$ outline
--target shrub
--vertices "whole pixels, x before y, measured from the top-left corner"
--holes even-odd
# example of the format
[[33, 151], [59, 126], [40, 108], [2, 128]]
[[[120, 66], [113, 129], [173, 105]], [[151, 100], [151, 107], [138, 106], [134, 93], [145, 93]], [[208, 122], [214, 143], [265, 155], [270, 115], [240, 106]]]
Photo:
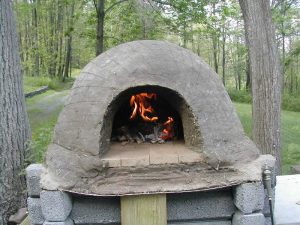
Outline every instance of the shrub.
[[[291, 111], [300, 112], [300, 97], [291, 96], [286, 94], [284, 94], [282, 98], [282, 109], [285, 110]], [[228, 93], [232, 101], [242, 103], [246, 103], [251, 104], [252, 102], [252, 98], [251, 93], [244, 90], [240, 90], [230, 89], [229, 88]]]
[[64, 82], [56, 78], [50, 78], [45, 76], [35, 77], [24, 76], [24, 85], [25, 93], [27, 93], [38, 89], [44, 86], [48, 86], [49, 88], [50, 89], [55, 90], [59, 90], [70, 89], [72, 85], [74, 82], [75, 78], [66, 78]]
[[283, 94], [282, 101], [282, 109], [290, 111], [293, 111], [300, 112], [300, 97], [291, 96], [286, 94], [284, 96]]
[[252, 103], [252, 97], [250, 93], [250, 92], [243, 90], [230, 89], [228, 90], [227, 90], [230, 97], [232, 101], [236, 102], [245, 103]]

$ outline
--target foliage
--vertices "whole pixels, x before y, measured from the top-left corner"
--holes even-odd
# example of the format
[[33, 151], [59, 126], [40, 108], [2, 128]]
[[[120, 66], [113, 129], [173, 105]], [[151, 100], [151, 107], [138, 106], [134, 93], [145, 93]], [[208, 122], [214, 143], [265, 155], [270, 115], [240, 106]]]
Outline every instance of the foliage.
[[24, 86], [24, 92], [27, 93], [34, 91], [44, 86], [49, 86], [49, 84], [51, 81], [52, 80], [48, 77], [40, 76], [42, 77], [33, 77], [25, 76], [23, 80]]
[[231, 89], [227, 90], [230, 97], [232, 101], [237, 102], [244, 103], [248, 103], [248, 104], [252, 102], [252, 98], [250, 93], [248, 91], [244, 90], [239, 91], [239, 90], [234, 89]]
[[300, 97], [290, 96], [292, 95], [285, 94], [284, 96], [283, 94], [282, 103], [282, 109], [291, 111], [300, 112]]
[[56, 78], [52, 78], [44, 76], [35, 77], [25, 76], [23, 80], [24, 80], [24, 92], [26, 93], [34, 91], [44, 86], [48, 86], [50, 88], [48, 89], [57, 90], [69, 89], [72, 85], [74, 81], [74, 78], [71, 77], [66, 79], [66, 82], [62, 82], [62, 81]]
[[[166, 40], [178, 44], [191, 50], [202, 57], [222, 78], [227, 88], [241, 90], [249, 89], [250, 82], [247, 50], [245, 44], [243, 20], [238, 2], [234, 0], [206, 0], [202, 1], [196, 0], [126, 0], [119, 4], [117, 0], [105, 0], [104, 51], [122, 43], [139, 39], [152, 39]], [[18, 21], [21, 49], [21, 57], [25, 75], [30, 76], [47, 76], [63, 79], [69, 75], [65, 69], [67, 65], [73, 68], [81, 68], [95, 56], [97, 15], [94, 0], [84, 0], [80, 1], [70, 0], [44, 0], [22, 1], [14, 0]], [[300, 32], [300, 4], [295, 0], [272, 0], [272, 7], [273, 18], [277, 31], [277, 40], [281, 55], [284, 70], [284, 92], [289, 95], [300, 96], [299, 36]], [[67, 47], [71, 37], [71, 53], [70, 64], [66, 64], [67, 56]], [[74, 5], [74, 12], [71, 10]]]

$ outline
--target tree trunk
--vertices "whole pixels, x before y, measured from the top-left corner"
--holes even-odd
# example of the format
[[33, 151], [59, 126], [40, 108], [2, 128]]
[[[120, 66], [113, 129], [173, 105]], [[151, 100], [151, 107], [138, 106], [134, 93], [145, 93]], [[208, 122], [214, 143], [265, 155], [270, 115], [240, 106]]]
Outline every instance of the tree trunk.
[[225, 52], [226, 48], [225, 50], [226, 40], [226, 33], [225, 24], [223, 29], [222, 46], [222, 77], [223, 85], [226, 86], [226, 81], [225, 77], [226, 73], [225, 74], [226, 69], [225, 71], [226, 59], [226, 54]]
[[213, 54], [214, 64], [215, 72], [218, 73], [218, 38], [216, 33], [214, 33], [212, 38], [213, 44]]
[[186, 21], [184, 21], [183, 26], [183, 47], [186, 48], [187, 48], [187, 25]]
[[64, 31], [63, 27], [64, 7], [65, 5], [60, 1], [58, 1], [57, 27], [58, 37], [59, 37], [57, 42], [58, 44], [58, 52], [57, 50], [58, 56], [57, 58], [58, 66], [56, 74], [56, 75], [61, 78], [63, 77], [63, 66], [64, 68], [63, 51], [64, 47], [63, 42]]
[[250, 68], [249, 55], [247, 55], [246, 64], [246, 90], [248, 91], [250, 90], [251, 92], [251, 83]]
[[105, 5], [105, 0], [98, 0], [97, 7], [97, 35], [96, 52], [96, 57], [104, 51], [104, 23], [105, 13], [104, 9]]
[[17, 209], [25, 206], [26, 189], [25, 178], [23, 174], [25, 154], [25, 144], [29, 138], [30, 134], [26, 110], [22, 84], [19, 53], [18, 44], [18, 38], [15, 21], [12, 9], [12, 2], [9, 0], [0, 0], [0, 87], [0, 171], [0, 225], [6, 225], [8, 218], [11, 214], [15, 213]]
[[64, 70], [63, 75], [63, 81], [65, 81], [65, 78], [69, 76], [69, 72], [71, 61], [72, 44], [72, 40], [73, 24], [74, 26], [73, 22], [75, 3], [75, 1], [73, 1], [71, 7], [70, 19], [69, 24], [68, 30], [67, 45], [66, 57]]
[[50, 24], [49, 28], [50, 32], [49, 43], [49, 50], [48, 51], [50, 55], [50, 59], [48, 71], [50, 76], [54, 77], [56, 72], [57, 54], [58, 45], [57, 42], [57, 30], [55, 26], [56, 22], [55, 17], [56, 10], [57, 11], [55, 6], [56, 2], [54, 2], [54, 1], [50, 3], [48, 13], [49, 11], [49, 24]]
[[241, 51], [239, 46], [241, 41], [240, 42], [240, 38], [238, 38], [237, 43], [237, 70], [238, 86], [238, 90], [241, 90], [242, 78], [242, 62]]
[[33, 72], [33, 76], [39, 76], [39, 57], [38, 40], [38, 23], [37, 8], [38, 2], [34, 1], [33, 4], [32, 15], [33, 19], [32, 21], [34, 29], [33, 43], [34, 49], [34, 56], [35, 60]]
[[282, 77], [279, 58], [275, 38], [275, 29], [272, 22], [270, 5], [270, 1], [260, 0], [239, 0], [243, 15], [245, 24], [246, 35], [246, 39], [249, 51], [250, 68], [253, 100], [252, 108], [253, 120], [252, 124], [253, 130], [253, 141], [256, 143], [262, 154], [273, 154], [276, 158], [276, 166], [275, 170], [276, 174], [280, 174], [281, 151], [280, 132], [280, 118], [281, 96], [281, 87]]

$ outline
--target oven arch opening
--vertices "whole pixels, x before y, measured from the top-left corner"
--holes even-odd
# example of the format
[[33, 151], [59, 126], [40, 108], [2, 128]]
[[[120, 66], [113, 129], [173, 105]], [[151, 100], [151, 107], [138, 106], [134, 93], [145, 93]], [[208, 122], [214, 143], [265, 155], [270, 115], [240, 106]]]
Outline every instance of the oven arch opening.
[[[169, 116], [173, 118], [175, 122], [175, 135], [173, 140], [177, 140], [183, 142], [185, 146], [197, 151], [201, 152], [202, 143], [200, 130], [196, 122], [197, 119], [194, 115], [191, 108], [181, 95], [177, 92], [168, 88], [156, 85], [146, 85], [142, 86], [131, 87], [119, 93], [109, 105], [103, 119], [103, 125], [101, 131], [100, 150], [101, 148], [100, 156], [107, 152], [109, 150], [111, 142], [116, 141], [116, 137], [119, 128], [126, 126], [130, 129], [138, 124], [141, 124], [141, 117], [139, 116], [133, 120], [130, 119], [133, 109], [130, 105], [130, 98], [141, 93], [152, 93], [156, 95], [156, 99], [151, 99], [149, 100], [153, 106], [155, 113], [153, 114], [149, 113], [148, 116], [159, 116], [157, 123], [163, 124], [168, 120]], [[147, 122], [143, 123], [147, 125]]]

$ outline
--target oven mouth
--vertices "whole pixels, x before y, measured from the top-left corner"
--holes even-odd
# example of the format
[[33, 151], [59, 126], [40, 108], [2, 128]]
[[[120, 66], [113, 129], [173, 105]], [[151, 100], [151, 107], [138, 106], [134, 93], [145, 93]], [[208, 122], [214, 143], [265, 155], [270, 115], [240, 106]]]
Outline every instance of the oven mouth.
[[[193, 151], [185, 142], [185, 136], [181, 116], [186, 116], [182, 109], [187, 107], [180, 106], [183, 102], [177, 94], [164, 88], [157, 86], [145, 86], [134, 88], [125, 92], [123, 96], [118, 96], [124, 100], [118, 103], [118, 107], [114, 116], [113, 121], [109, 150], [100, 158], [110, 167], [139, 166], [145, 166], [163, 164], [194, 163], [205, 161], [201, 153]], [[192, 126], [192, 124], [186, 124], [185, 128]], [[187, 123], [187, 118], [184, 118], [186, 122]], [[176, 110], [174, 106], [178, 106]]]
[[162, 152], [164, 144], [169, 146], [174, 145], [179, 148], [178, 153], [187, 150], [202, 153], [202, 139], [199, 127], [198, 127], [191, 108], [181, 95], [177, 92], [168, 88], [156, 85], [145, 85], [128, 88], [115, 97], [108, 107], [103, 119], [103, 128], [100, 136], [103, 137], [103, 141], [100, 141], [100, 151], [100, 158], [110, 156], [109, 150], [113, 147], [113, 152], [117, 149], [131, 149], [127, 146], [134, 148], [150, 149], [153, 153], [155, 147], [159, 145]]

